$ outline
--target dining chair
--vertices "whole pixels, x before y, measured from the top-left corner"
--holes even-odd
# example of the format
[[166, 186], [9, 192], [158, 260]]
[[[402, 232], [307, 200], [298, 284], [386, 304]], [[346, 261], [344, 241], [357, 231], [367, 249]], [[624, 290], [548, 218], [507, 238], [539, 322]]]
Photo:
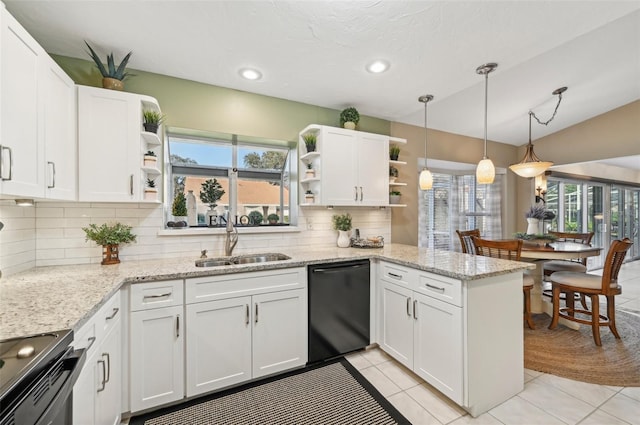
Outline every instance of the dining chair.
[[480, 233], [479, 229], [473, 229], [471, 230], [456, 230], [456, 234], [457, 233], [460, 240], [462, 252], [463, 253], [475, 254], [475, 247], [471, 238], [473, 236], [480, 237]]
[[[605, 260], [602, 276], [585, 273], [573, 272], [556, 272], [551, 275], [553, 302], [553, 317], [548, 329], [554, 329], [557, 325], [560, 317], [578, 323], [591, 325], [594, 339], [597, 346], [601, 346], [600, 326], [608, 326], [615, 338], [620, 338], [615, 325], [615, 305], [614, 296], [622, 293], [622, 287], [617, 282], [618, 273], [628, 250], [633, 244], [630, 239], [626, 238], [622, 240], [614, 240], [611, 244]], [[587, 308], [579, 309], [575, 308], [574, 293], [590, 296], [591, 311]], [[607, 302], [606, 315], [600, 314], [599, 295], [606, 297]], [[560, 308], [560, 293], [566, 293], [566, 307]], [[576, 313], [590, 317], [590, 321], [576, 315]]]
[[[474, 245], [475, 254], [490, 257], [515, 261], [520, 261], [523, 240], [519, 239], [509, 240], [502, 240], [498, 241], [482, 239], [476, 236], [470, 236]], [[524, 318], [530, 329], [535, 329], [531, 313], [531, 291], [534, 285], [534, 278], [530, 275], [524, 272], [523, 277], [524, 313]]]

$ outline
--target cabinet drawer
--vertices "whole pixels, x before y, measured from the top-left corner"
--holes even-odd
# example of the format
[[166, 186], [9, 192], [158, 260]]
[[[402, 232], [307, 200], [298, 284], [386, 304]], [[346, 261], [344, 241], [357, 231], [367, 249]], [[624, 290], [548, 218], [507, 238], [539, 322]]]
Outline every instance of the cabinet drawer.
[[411, 288], [415, 286], [417, 274], [416, 270], [395, 264], [382, 261], [379, 266], [380, 278], [385, 281], [394, 283], [406, 287]]
[[276, 291], [304, 288], [306, 287], [306, 268], [289, 268], [256, 272], [231, 274], [197, 278], [187, 279], [185, 286], [185, 300], [186, 304], [209, 301]]
[[135, 284], [131, 285], [131, 311], [147, 310], [156, 308], [182, 305], [184, 300], [183, 291], [183, 280], [174, 280]]
[[104, 338], [111, 329], [118, 324], [121, 316], [121, 300], [120, 293], [118, 290], [102, 307], [94, 317], [96, 322], [96, 331], [99, 339]]
[[428, 296], [438, 299], [457, 306], [462, 306], [462, 286], [461, 281], [438, 275], [426, 273], [419, 273], [418, 282], [418, 287], [416, 291]]

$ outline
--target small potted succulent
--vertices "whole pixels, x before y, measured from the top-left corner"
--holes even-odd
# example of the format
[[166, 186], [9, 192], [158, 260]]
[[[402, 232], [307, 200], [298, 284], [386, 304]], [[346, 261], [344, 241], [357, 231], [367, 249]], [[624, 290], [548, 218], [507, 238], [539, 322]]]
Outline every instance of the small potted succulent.
[[131, 233], [132, 227], [118, 222], [111, 224], [104, 223], [100, 227], [95, 224], [91, 224], [87, 227], [82, 228], [86, 235], [86, 241], [92, 240], [97, 244], [102, 246], [102, 265], [116, 264], [120, 263], [119, 256], [119, 245], [136, 241], [136, 235]]
[[359, 121], [360, 117], [359, 112], [353, 107], [348, 107], [341, 112], [340, 117], [340, 123], [344, 128], [354, 130]]
[[147, 201], [156, 201], [157, 199], [157, 190], [156, 186], [155, 181], [154, 179], [148, 178], [146, 182], [146, 187], [144, 193], [144, 199]]
[[118, 66], [115, 65], [113, 54], [111, 52], [107, 57], [107, 67], [105, 67], [101, 60], [91, 46], [85, 41], [85, 43], [89, 49], [90, 53], [89, 54], [94, 61], [103, 78], [102, 82], [103, 88], [115, 90], [124, 90], [124, 85], [123, 80], [130, 74], [125, 71], [128, 62], [132, 53], [131, 51], [125, 56]]
[[269, 224], [272, 225], [277, 224], [279, 220], [279, 216], [277, 214], [273, 213], [271, 214], [269, 214], [267, 218]]
[[334, 230], [337, 230], [339, 234], [337, 241], [337, 246], [342, 248], [346, 248], [350, 246], [350, 231], [352, 227], [352, 219], [351, 214], [348, 213], [344, 214], [337, 214], [332, 216], [332, 222]]
[[144, 165], [145, 167], [149, 167], [156, 168], [157, 162], [157, 157], [155, 152], [151, 150], [148, 150], [144, 155]]
[[155, 110], [150, 110], [148, 109], [143, 111], [143, 124], [145, 131], [153, 133], [157, 133], [159, 126], [163, 123], [165, 119], [165, 115]]
[[399, 156], [400, 150], [400, 148], [399, 147], [395, 145], [391, 145], [389, 148], [390, 161], [391, 160], [397, 161]]
[[316, 151], [317, 137], [318, 136], [314, 133], [309, 132], [302, 135], [303, 140], [305, 143], [307, 153]]
[[307, 163], [306, 166], [305, 174], [305, 178], [309, 179], [310, 178], [314, 178], [315, 176], [315, 171], [313, 168], [313, 164], [311, 163]]
[[314, 203], [314, 195], [312, 191], [310, 190], [306, 190], [305, 195], [305, 203], [312, 204]]
[[398, 204], [400, 203], [401, 193], [402, 192], [396, 191], [390, 191], [389, 194], [389, 203], [392, 204]]

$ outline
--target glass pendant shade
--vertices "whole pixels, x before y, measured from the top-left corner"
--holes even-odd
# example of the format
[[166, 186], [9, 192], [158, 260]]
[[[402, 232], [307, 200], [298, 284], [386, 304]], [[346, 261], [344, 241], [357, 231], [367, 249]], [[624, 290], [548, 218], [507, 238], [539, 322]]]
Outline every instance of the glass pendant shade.
[[495, 168], [493, 162], [487, 158], [483, 158], [478, 164], [476, 171], [476, 179], [478, 184], [492, 184], [494, 180], [495, 176]]
[[424, 168], [421, 172], [419, 176], [419, 186], [421, 190], [427, 190], [432, 189], [433, 185], [433, 176], [431, 172], [426, 168]]
[[534, 177], [541, 174], [553, 165], [553, 162], [545, 161], [541, 161], [535, 154], [533, 150], [533, 145], [531, 139], [531, 120], [533, 113], [529, 111], [529, 142], [524, 156], [520, 162], [509, 167], [513, 172], [522, 177], [529, 178]]

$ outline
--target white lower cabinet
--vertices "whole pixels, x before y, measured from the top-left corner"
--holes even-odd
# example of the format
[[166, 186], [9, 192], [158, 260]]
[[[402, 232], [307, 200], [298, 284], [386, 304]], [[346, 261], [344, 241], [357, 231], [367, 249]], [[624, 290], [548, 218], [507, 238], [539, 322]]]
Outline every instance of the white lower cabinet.
[[74, 345], [76, 349], [84, 348], [88, 351], [85, 364], [74, 386], [73, 393], [73, 423], [85, 425], [116, 425], [120, 423], [122, 408], [121, 402], [122, 384], [122, 327], [120, 299], [120, 294], [116, 293], [74, 336]]
[[190, 279], [186, 281], [186, 305], [187, 322], [186, 367], [187, 397], [219, 389], [242, 382], [301, 366], [307, 363], [307, 307], [306, 276], [304, 268], [297, 268]]
[[130, 411], [136, 412], [184, 398], [184, 347], [183, 280], [172, 281], [144, 283], [131, 286], [130, 342]]

